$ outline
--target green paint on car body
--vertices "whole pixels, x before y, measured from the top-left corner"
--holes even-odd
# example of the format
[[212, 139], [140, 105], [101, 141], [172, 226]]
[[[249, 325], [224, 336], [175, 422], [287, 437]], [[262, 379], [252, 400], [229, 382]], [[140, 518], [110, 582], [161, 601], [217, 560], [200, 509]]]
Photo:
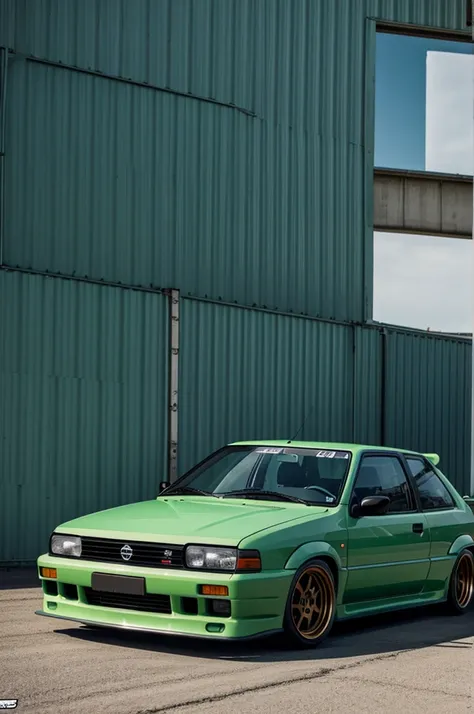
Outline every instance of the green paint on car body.
[[[37, 559], [45, 597], [41, 614], [100, 625], [221, 639], [238, 639], [272, 634], [285, 626], [285, 610], [296, 572], [315, 560], [330, 568], [336, 587], [335, 613], [338, 620], [446, 600], [455, 559], [465, 548], [474, 548], [474, 515], [470, 507], [438, 469], [439, 457], [410, 451], [360, 445], [313, 442], [261, 441], [236, 442], [213, 454], [153, 500], [123, 506], [80, 517], [59, 526], [54, 533], [81, 541], [81, 557], [50, 552]], [[375, 469], [391, 494], [390, 504], [408, 503], [406, 510], [359, 514], [356, 507], [363, 499], [364, 481]], [[143, 591], [138, 596], [114, 593], [93, 590], [93, 573], [130, 577], [143, 581]], [[201, 593], [202, 585], [225, 586], [229, 594], [221, 597], [231, 606], [212, 604], [219, 599]], [[41, 576], [41, 567], [57, 570], [58, 594], [45, 584], [48, 579]], [[187, 563], [186, 547], [197, 548], [198, 565]], [[238, 571], [238, 563], [251, 564], [260, 558], [260, 568]], [[153, 610], [153, 603], [160, 601], [163, 611]], [[413, 463], [424, 471], [415, 474]]]

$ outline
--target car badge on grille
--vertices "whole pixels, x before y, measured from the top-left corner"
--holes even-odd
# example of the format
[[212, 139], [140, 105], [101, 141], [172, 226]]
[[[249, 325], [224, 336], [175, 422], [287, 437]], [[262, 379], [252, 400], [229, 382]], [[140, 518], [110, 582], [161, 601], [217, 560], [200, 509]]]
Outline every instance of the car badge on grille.
[[165, 550], [164, 552], [164, 556], [167, 558], [171, 558], [173, 554], [173, 551], [169, 550]]
[[133, 554], [133, 551], [131, 547], [127, 544], [121, 548], [120, 553], [123, 560], [128, 561], [130, 560]]

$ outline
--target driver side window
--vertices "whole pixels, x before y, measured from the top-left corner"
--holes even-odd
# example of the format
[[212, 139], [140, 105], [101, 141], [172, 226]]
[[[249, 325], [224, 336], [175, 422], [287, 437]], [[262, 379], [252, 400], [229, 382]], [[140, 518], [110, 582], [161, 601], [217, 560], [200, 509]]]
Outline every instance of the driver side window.
[[414, 510], [410, 488], [400, 461], [396, 456], [384, 455], [370, 455], [362, 458], [354, 486], [353, 495], [359, 504], [364, 497], [375, 496], [386, 496], [390, 498], [389, 513], [399, 513]]

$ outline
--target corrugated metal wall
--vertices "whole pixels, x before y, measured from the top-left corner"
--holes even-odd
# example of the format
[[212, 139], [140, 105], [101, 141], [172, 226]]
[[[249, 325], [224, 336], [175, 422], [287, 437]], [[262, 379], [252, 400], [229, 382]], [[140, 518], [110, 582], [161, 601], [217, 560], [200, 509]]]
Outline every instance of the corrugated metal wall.
[[370, 313], [372, 288], [370, 211], [363, 211], [371, 192], [371, 98], [366, 89], [374, 73], [366, 63], [373, 50], [376, 25], [365, 20], [371, 17], [465, 30], [465, 0], [291, 0], [111, 0], [41, 0], [4, 0], [0, 5], [0, 43], [21, 54], [79, 67], [84, 73], [22, 61], [17, 56], [9, 66], [5, 152], [7, 216], [5, 230], [4, 263], [12, 266], [92, 277], [132, 285], [174, 286], [187, 294], [343, 320], [363, 321]]
[[[0, 474], [0, 563], [31, 560], [46, 547], [48, 534], [56, 524], [82, 513], [154, 496], [166, 470], [167, 402], [167, 300], [163, 295], [0, 270], [2, 333], [0, 343]], [[181, 304], [179, 472], [230, 440], [253, 438], [290, 438], [302, 427], [299, 436], [307, 439], [353, 441], [440, 452], [446, 474], [463, 492], [469, 489], [470, 385], [471, 346], [467, 341], [420, 336], [416, 333], [390, 330], [385, 338], [381, 329], [336, 324], [186, 299]], [[385, 413], [385, 437], [380, 431]]]
[[[363, 24], [366, 17], [443, 29], [466, 30], [466, 0], [306, 0], [156, 0], [83, 0], [2, 0], [0, 7], [0, 42], [21, 52], [80, 67], [91, 68], [106, 73], [247, 106], [260, 110], [271, 108], [284, 113], [298, 105], [304, 111], [304, 95], [308, 96], [312, 112], [326, 112], [325, 104], [336, 102], [343, 104], [348, 100], [337, 88], [338, 74], [348, 82], [344, 72], [352, 72], [358, 78], [363, 62]], [[321, 98], [317, 91], [322, 79], [326, 95]], [[359, 104], [360, 99], [354, 91], [350, 100]], [[280, 74], [285, 76], [286, 83], [279, 85]], [[291, 86], [294, 79], [298, 79], [297, 86]], [[332, 75], [327, 82], [323, 75]]]
[[[370, 316], [372, 291], [372, 132], [375, 18], [459, 30], [465, 29], [465, 0], [161, 0], [1, 0], [0, 5], [0, 45], [10, 49], [6, 101], [0, 114], [2, 146], [0, 181], [5, 212], [0, 218], [0, 518], [0, 562], [35, 559], [55, 524], [83, 512], [154, 495], [166, 467], [168, 330], [167, 300], [157, 288], [177, 287], [183, 296], [181, 328], [179, 449], [181, 470], [227, 440], [248, 437], [291, 437], [307, 415], [302, 437], [357, 440], [440, 451], [447, 474], [464, 490], [469, 438], [466, 362], [471, 348], [465, 342], [428, 340], [422, 350], [415, 334], [396, 332], [383, 339], [379, 329], [357, 326]], [[324, 317], [324, 322], [247, 309], [242, 305]]]
[[180, 415], [179, 466], [181, 473], [214, 449], [229, 441], [255, 438], [290, 439], [305, 421], [299, 437], [310, 440], [350, 441], [440, 453], [445, 473], [462, 492], [469, 491], [470, 425], [471, 388], [470, 377], [472, 346], [467, 340], [443, 339], [410, 331], [333, 324], [184, 299], [181, 312]]
[[383, 368], [383, 358], [382, 345], [379, 330], [357, 327], [355, 333], [354, 358], [355, 362], [354, 367], [355, 374], [354, 383], [355, 394], [354, 399], [354, 442], [378, 445], [383, 443], [382, 422], [382, 409], [383, 399], [382, 390]]
[[154, 496], [166, 467], [167, 403], [167, 300], [163, 295], [104, 287], [80, 282], [0, 271], [1, 332], [0, 337], [0, 562], [30, 560], [47, 547], [48, 534], [60, 521], [102, 508]]
[[[361, 191], [339, 191], [341, 178], [357, 187], [364, 156], [354, 145], [316, 136], [310, 152], [303, 136], [294, 136], [288, 127], [275, 126], [233, 110], [120, 82], [15, 58], [9, 64], [5, 161], [7, 214], [5, 229], [4, 261], [7, 265], [70, 275], [86, 276], [131, 285], [178, 286], [187, 294], [333, 317], [360, 318], [362, 307], [359, 283], [362, 266], [362, 245], [343, 254], [338, 243], [354, 239], [354, 229], [362, 224], [363, 197]], [[320, 165], [328, 166], [329, 175], [318, 177]], [[333, 265], [322, 277], [320, 265]], [[348, 212], [336, 208], [342, 198]]]
[[292, 438], [306, 420], [299, 437], [310, 439], [331, 439], [336, 433], [340, 439], [352, 439], [353, 343], [351, 327], [185, 300], [182, 305], [181, 327], [180, 430], [180, 472], [209, 451], [233, 440], [257, 438]]
[[445, 468], [450, 479], [466, 494], [470, 494], [470, 452], [472, 345], [467, 341], [457, 341], [416, 334], [406, 334], [400, 331], [389, 331], [387, 339], [385, 387], [386, 391], [385, 414], [388, 441], [392, 444], [424, 451], [440, 453], [442, 461], [441, 467]]

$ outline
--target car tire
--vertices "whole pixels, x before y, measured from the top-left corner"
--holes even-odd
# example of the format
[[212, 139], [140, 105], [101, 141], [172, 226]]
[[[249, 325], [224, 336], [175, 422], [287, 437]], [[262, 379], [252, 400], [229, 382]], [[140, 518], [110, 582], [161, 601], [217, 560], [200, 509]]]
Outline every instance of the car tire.
[[336, 611], [336, 591], [334, 577], [330, 568], [324, 561], [316, 559], [306, 563], [297, 571], [290, 587], [284, 615], [283, 625], [286, 643], [292, 646], [311, 648], [317, 646], [327, 637], [331, 630], [335, 619]]
[[474, 555], [470, 550], [466, 549], [460, 553], [454, 565], [451, 576], [448, 593], [448, 607], [454, 614], [461, 615], [467, 611], [472, 603], [474, 596]]

